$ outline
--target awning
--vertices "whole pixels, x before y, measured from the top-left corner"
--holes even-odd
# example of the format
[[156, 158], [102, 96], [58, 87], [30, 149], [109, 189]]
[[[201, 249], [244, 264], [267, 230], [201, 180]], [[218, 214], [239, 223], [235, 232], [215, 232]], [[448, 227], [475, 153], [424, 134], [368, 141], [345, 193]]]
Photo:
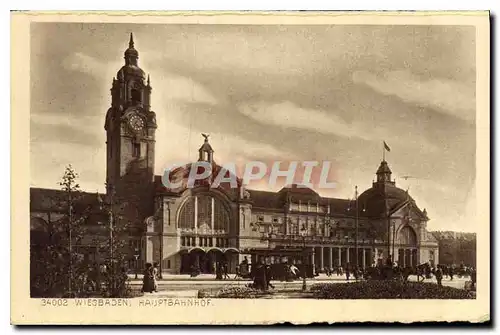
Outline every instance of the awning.
[[240, 252], [237, 248], [231, 247], [229, 248], [225, 248], [223, 252], [225, 253], [229, 253], [233, 252], [236, 253], [240, 253]]
[[205, 252], [205, 250], [203, 248], [199, 247], [193, 247], [191, 248], [190, 248], [186, 251], [189, 253], [197, 251]]
[[216, 247], [210, 247], [206, 250], [207, 254], [209, 252], [214, 252], [219, 251], [220, 253], [224, 253], [223, 249]]

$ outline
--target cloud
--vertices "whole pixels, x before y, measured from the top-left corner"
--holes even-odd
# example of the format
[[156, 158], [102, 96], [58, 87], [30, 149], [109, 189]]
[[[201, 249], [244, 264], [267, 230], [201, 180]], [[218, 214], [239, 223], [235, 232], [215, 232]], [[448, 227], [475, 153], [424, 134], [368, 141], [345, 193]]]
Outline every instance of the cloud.
[[358, 71], [353, 73], [353, 82], [364, 84], [383, 94], [396, 96], [407, 101], [434, 108], [438, 108], [449, 114], [470, 122], [474, 122], [475, 118], [475, 83], [469, 84], [443, 78], [435, 78], [426, 80], [414, 75], [408, 70], [400, 70], [387, 72], [380, 76], [378, 76], [368, 71]]
[[59, 142], [30, 142], [30, 186], [52, 188], [59, 188], [58, 183], [63, 175], [65, 166], [71, 164], [79, 175], [79, 183], [82, 190], [87, 191], [103, 190], [105, 178], [105, 146], [97, 147], [90, 147], [84, 144]]
[[409, 136], [408, 132], [402, 132], [398, 133], [396, 129], [385, 129], [383, 125], [374, 126], [361, 120], [349, 123], [332, 112], [307, 108], [302, 108], [289, 101], [284, 101], [277, 103], [260, 102], [239, 104], [238, 111], [242, 114], [254, 120], [264, 124], [269, 124], [281, 127], [302, 129], [354, 139], [358, 139], [368, 141], [378, 141], [387, 140], [392, 142], [399, 143], [403, 140], [406, 144], [420, 147], [425, 144], [427, 150], [435, 150], [436, 146], [422, 137], [415, 137], [416, 133]]
[[163, 72], [158, 78], [154, 77], [151, 78], [152, 82], [151, 84], [153, 88], [153, 103], [157, 103], [156, 106], [163, 106], [170, 101], [176, 102], [205, 103], [203, 104], [215, 105], [219, 103], [219, 100], [207, 89], [202, 85], [191, 78], [177, 75], [166, 72]]
[[62, 63], [63, 68], [69, 71], [75, 71], [95, 76], [96, 77], [100, 77], [104, 74], [109, 72], [110, 68], [105, 62], [102, 62], [95, 58], [86, 54], [80, 52], [76, 52], [71, 54], [64, 59]]
[[367, 140], [373, 139], [364, 133], [358, 133], [354, 127], [348, 124], [340, 118], [333, 114], [329, 114], [323, 111], [311, 109], [302, 108], [289, 101], [284, 101], [279, 103], [255, 102], [257, 103], [244, 103], [239, 106], [238, 111], [244, 115], [259, 122], [275, 125], [287, 128], [295, 128], [311, 130], [329, 134], [334, 134], [347, 137], [356, 137]]
[[[151, 76], [152, 84], [155, 94], [153, 94], [153, 102], [166, 99], [175, 101], [180, 100], [180, 101], [199, 102], [213, 105], [218, 103], [217, 98], [212, 95], [205, 87], [191, 78], [178, 75], [150, 67], [143, 66], [157, 75]], [[69, 71], [75, 71], [83, 73], [108, 81], [113, 75], [117, 71], [124, 65], [117, 62], [104, 62], [92, 56], [79, 52], [71, 54], [63, 60], [63, 67]]]

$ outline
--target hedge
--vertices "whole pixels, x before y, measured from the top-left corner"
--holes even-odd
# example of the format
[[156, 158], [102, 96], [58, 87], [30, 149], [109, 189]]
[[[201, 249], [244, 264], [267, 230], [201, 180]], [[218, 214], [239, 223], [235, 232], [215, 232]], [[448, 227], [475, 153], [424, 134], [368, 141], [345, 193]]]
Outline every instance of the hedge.
[[198, 293], [198, 298], [232, 298], [237, 299], [254, 298], [258, 298], [271, 293], [270, 292], [266, 292], [259, 290], [254, 289], [247, 286], [226, 286], [221, 289], [213, 290], [200, 290]]
[[380, 281], [367, 281], [347, 283], [339, 283], [317, 284], [312, 286], [310, 290], [313, 294], [313, 298], [320, 299], [473, 299], [474, 295], [467, 291], [450, 287], [443, 286], [441, 287], [435, 284], [431, 283], [407, 282], [395, 280], [384, 280]]

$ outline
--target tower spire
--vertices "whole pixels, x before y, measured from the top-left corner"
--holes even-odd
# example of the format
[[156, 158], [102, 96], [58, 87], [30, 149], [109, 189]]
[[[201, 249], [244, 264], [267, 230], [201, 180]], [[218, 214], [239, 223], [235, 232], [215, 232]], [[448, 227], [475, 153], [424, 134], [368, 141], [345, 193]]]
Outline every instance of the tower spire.
[[130, 35], [129, 46], [129, 48], [134, 48], [134, 46], [133, 33], [131, 31]]

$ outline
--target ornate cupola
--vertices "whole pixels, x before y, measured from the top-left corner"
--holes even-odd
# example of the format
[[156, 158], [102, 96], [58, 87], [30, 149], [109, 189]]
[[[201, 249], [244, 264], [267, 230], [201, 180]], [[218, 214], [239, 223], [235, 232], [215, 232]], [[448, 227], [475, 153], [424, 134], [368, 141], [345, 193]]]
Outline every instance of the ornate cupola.
[[198, 161], [206, 161], [212, 163], [213, 163], [213, 153], [214, 151], [209, 143], [208, 139], [209, 135], [207, 134], [201, 134], [204, 138], [204, 142], [202, 146], [200, 147], [199, 152], [199, 157]]
[[390, 169], [387, 162], [383, 160], [380, 165], [376, 173], [377, 177], [377, 184], [388, 184], [395, 185], [395, 182], [391, 180], [392, 171]]
[[124, 57], [126, 66], [127, 65], [132, 65], [137, 66], [138, 64], [137, 63], [139, 55], [138, 51], [134, 48], [133, 32], [130, 34], [129, 47], [126, 51], [125, 50]]

